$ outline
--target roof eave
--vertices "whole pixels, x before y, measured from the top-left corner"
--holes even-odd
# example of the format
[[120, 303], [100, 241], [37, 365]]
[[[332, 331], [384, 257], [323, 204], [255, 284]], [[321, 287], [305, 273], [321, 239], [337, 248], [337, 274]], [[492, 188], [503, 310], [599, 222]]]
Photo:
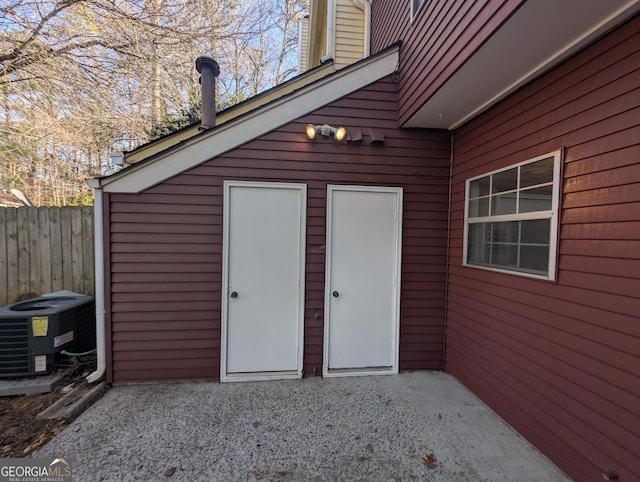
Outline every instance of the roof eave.
[[604, 2], [600, 0], [536, 0], [526, 2], [408, 119], [401, 126], [408, 127], [455, 129], [488, 109], [524, 85], [546, 72], [629, 18], [640, 10], [640, 0], [629, 0], [618, 2]]

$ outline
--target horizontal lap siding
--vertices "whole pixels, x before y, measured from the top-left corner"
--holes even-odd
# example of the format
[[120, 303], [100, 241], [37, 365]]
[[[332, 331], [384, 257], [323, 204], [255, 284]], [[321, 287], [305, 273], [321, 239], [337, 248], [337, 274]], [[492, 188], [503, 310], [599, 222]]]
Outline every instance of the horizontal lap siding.
[[206, 192], [176, 193], [112, 194], [110, 206], [111, 231], [111, 307], [112, 367], [114, 380], [146, 380], [183, 378], [187, 372], [189, 377], [208, 378], [217, 376], [219, 363], [209, 355], [220, 345], [220, 301], [213, 298], [210, 292], [221, 291], [221, 251], [222, 227], [219, 221], [221, 214], [221, 189], [210, 189]]
[[336, 2], [335, 37], [335, 51], [334, 55], [336, 68], [339, 69], [360, 60], [364, 57], [364, 15], [363, 11], [356, 7], [352, 0], [343, 0]]
[[412, 22], [410, 18], [409, 0], [377, 0], [372, 3], [371, 51], [374, 53], [402, 39], [401, 55], [399, 111], [399, 121], [402, 126], [443, 84], [493, 33], [501, 24], [523, 4], [523, 0], [465, 0], [461, 2], [453, 2], [449, 0], [426, 0]]
[[[323, 313], [324, 301], [326, 191], [328, 183], [362, 185], [403, 186], [405, 190], [400, 365], [401, 369], [442, 368], [444, 335], [444, 301], [448, 182], [449, 135], [438, 131], [400, 130], [396, 128], [396, 85], [390, 79], [376, 83], [233, 150], [191, 169], [140, 194], [111, 194], [111, 282], [113, 297], [111, 307], [113, 346], [113, 381], [203, 377], [219, 377], [220, 357], [223, 180], [298, 182], [308, 184], [304, 369], [305, 374], [322, 373], [323, 319], [314, 319], [315, 312]], [[361, 129], [366, 139], [368, 127], [383, 129], [385, 145], [340, 144], [326, 139], [308, 140], [304, 134], [305, 123], [326, 123]]]
[[[452, 230], [448, 303], [446, 367], [575, 480], [597, 480], [605, 470], [617, 470], [621, 480], [636, 480], [640, 471], [640, 274], [640, 21], [637, 17], [546, 75], [526, 87], [456, 132], [452, 197]], [[564, 157], [557, 282], [540, 281], [462, 266], [464, 198], [465, 179], [562, 148]]]

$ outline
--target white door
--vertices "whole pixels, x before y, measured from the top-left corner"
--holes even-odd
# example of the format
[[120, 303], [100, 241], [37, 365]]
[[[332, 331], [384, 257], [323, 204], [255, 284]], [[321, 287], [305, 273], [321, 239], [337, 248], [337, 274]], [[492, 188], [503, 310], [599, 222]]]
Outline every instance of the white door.
[[400, 274], [401, 248], [402, 188], [338, 186], [328, 186], [326, 283], [325, 300], [325, 331], [323, 372], [325, 376], [336, 376], [393, 373], [398, 372]]
[[221, 381], [298, 378], [302, 373], [305, 235], [306, 185], [296, 184], [232, 182], [227, 180], [224, 185], [224, 222], [221, 367]]

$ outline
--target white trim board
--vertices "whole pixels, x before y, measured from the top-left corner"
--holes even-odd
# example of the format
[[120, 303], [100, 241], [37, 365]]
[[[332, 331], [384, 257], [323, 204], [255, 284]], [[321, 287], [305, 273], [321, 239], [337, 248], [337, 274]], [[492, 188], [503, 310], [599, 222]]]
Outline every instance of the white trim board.
[[387, 50], [330, 75], [273, 102], [246, 114], [236, 120], [228, 122], [162, 152], [147, 161], [132, 166], [112, 176], [99, 180], [104, 192], [117, 193], [138, 193], [178, 174], [258, 137], [361, 88], [396, 71], [399, 59], [399, 45], [395, 45]]

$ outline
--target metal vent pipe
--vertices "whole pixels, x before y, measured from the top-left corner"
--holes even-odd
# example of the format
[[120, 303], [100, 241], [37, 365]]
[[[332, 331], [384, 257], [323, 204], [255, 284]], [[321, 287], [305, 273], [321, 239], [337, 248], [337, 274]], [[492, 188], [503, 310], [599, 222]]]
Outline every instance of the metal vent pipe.
[[213, 58], [202, 56], [197, 58], [195, 62], [196, 70], [201, 74], [200, 81], [202, 91], [201, 124], [200, 130], [206, 130], [214, 127], [216, 118], [215, 87], [215, 78], [219, 75], [220, 71], [218, 63]]

